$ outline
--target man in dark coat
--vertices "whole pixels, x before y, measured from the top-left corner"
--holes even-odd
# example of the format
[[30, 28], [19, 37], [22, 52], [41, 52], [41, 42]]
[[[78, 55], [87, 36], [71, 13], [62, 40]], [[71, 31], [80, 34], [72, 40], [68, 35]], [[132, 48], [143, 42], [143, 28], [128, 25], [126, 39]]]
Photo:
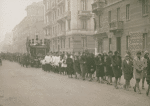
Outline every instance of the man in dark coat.
[[67, 71], [69, 79], [71, 77], [72, 79], [73, 69], [73, 61], [70, 57], [70, 53], [69, 55], [68, 53], [66, 62], [67, 66]]
[[95, 58], [96, 70], [96, 74], [97, 80], [100, 84], [100, 79], [98, 78], [101, 78], [101, 83], [105, 83], [103, 81], [105, 80], [103, 78], [105, 74], [104, 71], [104, 60], [102, 55], [100, 54]]
[[83, 80], [85, 80], [85, 75], [87, 72], [87, 59], [84, 52], [83, 53], [80, 59], [80, 66]]
[[122, 62], [120, 55], [119, 57], [119, 52], [117, 51], [116, 50], [113, 57], [112, 55], [112, 67], [115, 79], [115, 88], [118, 89], [117, 82], [118, 82], [118, 78], [120, 78], [122, 74], [121, 68]]
[[89, 81], [90, 81], [94, 80], [92, 79], [92, 75], [95, 71], [96, 65], [95, 67], [95, 62], [94, 53], [93, 55], [92, 53], [88, 55], [87, 60], [87, 65], [89, 76], [90, 77]]
[[114, 76], [112, 68], [112, 64], [111, 61], [113, 53], [114, 52], [110, 51], [108, 52], [109, 56], [107, 56], [106, 63], [106, 74], [108, 77], [108, 81], [109, 83], [107, 84], [111, 84], [112, 82], [112, 77]]

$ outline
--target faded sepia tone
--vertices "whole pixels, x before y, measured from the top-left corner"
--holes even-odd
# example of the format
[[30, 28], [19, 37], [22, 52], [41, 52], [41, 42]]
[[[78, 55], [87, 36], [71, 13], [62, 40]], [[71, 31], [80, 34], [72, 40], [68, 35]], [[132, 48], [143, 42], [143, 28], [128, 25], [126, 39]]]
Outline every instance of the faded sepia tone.
[[0, 22], [0, 106], [150, 106], [150, 0], [0, 0], [0, 15], [1, 13]]

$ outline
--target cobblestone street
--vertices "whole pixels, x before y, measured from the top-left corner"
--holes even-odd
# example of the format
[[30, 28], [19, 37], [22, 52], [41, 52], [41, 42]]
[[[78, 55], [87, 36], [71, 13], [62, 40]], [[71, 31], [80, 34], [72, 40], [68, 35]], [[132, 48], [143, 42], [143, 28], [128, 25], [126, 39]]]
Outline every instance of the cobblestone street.
[[[56, 74], [51, 72], [49, 73], [45, 72], [40, 69], [32, 68], [24, 68], [19, 65], [16, 63], [11, 63], [7, 61], [3, 61], [3, 66], [0, 67], [0, 106], [150, 106], [150, 98], [145, 95], [146, 90], [142, 90], [142, 94], [141, 95], [134, 92], [133, 93], [133, 89], [130, 89], [130, 91], [126, 91], [122, 89], [115, 90], [113, 86], [108, 86], [110, 85], [96, 83], [95, 81], [91, 82], [73, 79], [69, 79], [67, 76], [61, 75]], [[134, 83], [134, 82], [133, 78], [132, 81], [132, 87]], [[124, 83], [123, 77], [122, 79], [122, 83]]]

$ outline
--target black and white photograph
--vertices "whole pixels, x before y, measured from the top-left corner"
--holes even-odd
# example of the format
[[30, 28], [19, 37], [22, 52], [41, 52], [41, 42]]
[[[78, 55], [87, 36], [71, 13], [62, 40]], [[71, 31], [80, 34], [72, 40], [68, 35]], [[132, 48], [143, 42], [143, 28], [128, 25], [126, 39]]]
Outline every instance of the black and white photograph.
[[150, 0], [0, 0], [0, 106], [150, 106]]

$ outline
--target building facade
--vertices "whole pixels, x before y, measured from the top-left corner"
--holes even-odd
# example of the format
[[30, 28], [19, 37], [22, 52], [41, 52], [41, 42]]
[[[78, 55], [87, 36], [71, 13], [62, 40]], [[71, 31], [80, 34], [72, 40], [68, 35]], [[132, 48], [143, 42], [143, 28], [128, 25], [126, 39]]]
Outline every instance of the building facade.
[[132, 55], [136, 55], [134, 54], [139, 50], [150, 50], [150, 42], [149, 44], [150, 38], [150, 0], [93, 0], [92, 7], [92, 11], [95, 15], [94, 21], [95, 19], [94, 30], [95, 30], [94, 35], [95, 42], [96, 52], [101, 53], [104, 51], [108, 52], [109, 51], [119, 51], [122, 57], [123, 56], [124, 56], [127, 50], [130, 50], [132, 53]]
[[93, 0], [43, 0], [44, 6], [44, 15], [45, 25], [44, 29], [46, 38], [50, 40], [50, 51], [55, 52], [70, 52], [68, 53], [77, 52], [81, 52], [87, 50], [90, 52], [94, 52], [94, 40], [92, 35], [94, 34], [94, 25], [92, 9], [91, 5], [92, 1]]
[[27, 39], [32, 45], [36, 45], [34, 44], [39, 43], [44, 44], [46, 40], [44, 37], [44, 29], [43, 31], [44, 23], [44, 7], [43, 2], [39, 2], [35, 3], [35, 2], [33, 3], [26, 8], [27, 16], [17, 25], [16, 26], [13, 30], [13, 46], [14, 52], [25, 53], [27, 52], [27, 48], [26, 45]]

